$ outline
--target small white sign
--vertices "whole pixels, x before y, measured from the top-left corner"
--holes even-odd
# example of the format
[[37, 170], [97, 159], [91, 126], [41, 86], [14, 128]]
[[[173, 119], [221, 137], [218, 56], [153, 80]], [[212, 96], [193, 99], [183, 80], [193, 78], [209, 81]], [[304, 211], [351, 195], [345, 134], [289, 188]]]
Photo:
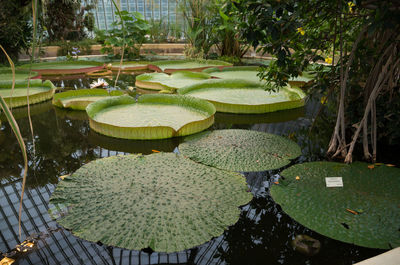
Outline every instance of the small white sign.
[[325, 179], [326, 183], [326, 187], [343, 187], [343, 184], [342, 177], [326, 177]]

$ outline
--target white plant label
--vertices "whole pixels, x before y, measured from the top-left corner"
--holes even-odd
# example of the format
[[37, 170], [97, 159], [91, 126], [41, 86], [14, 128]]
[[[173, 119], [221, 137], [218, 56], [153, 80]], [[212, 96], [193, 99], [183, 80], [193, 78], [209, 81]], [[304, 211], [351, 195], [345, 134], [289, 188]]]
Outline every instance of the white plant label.
[[342, 177], [326, 177], [325, 179], [326, 183], [326, 187], [343, 187], [343, 182]]

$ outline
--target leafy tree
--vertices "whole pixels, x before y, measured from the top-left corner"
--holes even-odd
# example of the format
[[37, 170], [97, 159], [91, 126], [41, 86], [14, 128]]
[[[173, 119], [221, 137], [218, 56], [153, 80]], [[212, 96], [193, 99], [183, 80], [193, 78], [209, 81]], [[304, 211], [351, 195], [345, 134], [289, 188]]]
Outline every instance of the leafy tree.
[[[30, 8], [31, 1], [27, 0], [2, 0], [0, 3], [1, 6], [0, 11], [0, 43], [4, 48], [12, 59], [16, 61], [21, 50], [29, 48], [29, 42], [32, 36], [32, 28], [28, 22], [31, 17]], [[7, 58], [5, 56], [3, 52], [0, 52], [0, 63], [8, 64]]]
[[[310, 63], [324, 60], [330, 64], [328, 72], [323, 66], [314, 67], [318, 74], [314, 87], [320, 89], [328, 95], [337, 95], [330, 98], [333, 102], [337, 97], [337, 120], [327, 152], [334, 157], [338, 156], [344, 158], [346, 162], [351, 162], [355, 146], [361, 134], [365, 159], [376, 160], [377, 142], [378, 136], [377, 127], [387, 123], [387, 114], [377, 118], [377, 113], [383, 113], [376, 105], [384, 97], [393, 102], [400, 100], [399, 88], [400, 38], [400, 2], [393, 0], [375, 1], [365, 1], [359, 0], [352, 2], [340, 0], [321, 1], [311, 0], [302, 1], [296, 0], [267, 1], [257, 0], [243, 0], [235, 2], [244, 36], [253, 46], [258, 46], [260, 51], [275, 55], [277, 60], [272, 62], [269, 68], [260, 73], [260, 77], [276, 84], [275, 89], [286, 84], [290, 77], [295, 77], [309, 69]], [[377, 105], [389, 111], [390, 104]], [[394, 118], [393, 111], [390, 115], [398, 124], [399, 118]], [[347, 138], [351, 135], [350, 144]], [[372, 155], [369, 150], [372, 146]]]

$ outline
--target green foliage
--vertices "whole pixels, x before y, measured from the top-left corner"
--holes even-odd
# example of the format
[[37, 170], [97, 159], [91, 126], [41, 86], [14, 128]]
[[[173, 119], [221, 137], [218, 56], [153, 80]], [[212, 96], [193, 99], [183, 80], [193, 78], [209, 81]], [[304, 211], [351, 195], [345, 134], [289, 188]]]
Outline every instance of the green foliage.
[[221, 130], [209, 131], [186, 137], [185, 142], [179, 145], [179, 151], [184, 155], [197, 162], [211, 166], [227, 170], [251, 172], [254, 171], [263, 171], [281, 168], [289, 164], [291, 160], [301, 155], [300, 147], [294, 142], [286, 138], [276, 135], [254, 131], [235, 129]]
[[[124, 57], [127, 57], [129, 59], [134, 59], [139, 57], [140, 47], [146, 40], [145, 34], [146, 36], [149, 32], [150, 28], [149, 24], [140, 13], [134, 12], [120, 11], [121, 16], [123, 21], [118, 16], [116, 21], [111, 24], [112, 29], [105, 31], [96, 31], [97, 39], [102, 43], [102, 47], [101, 52], [106, 53], [111, 56], [121, 56], [120, 51], [125, 44], [125, 52]], [[124, 24], [124, 27], [121, 25]]]
[[42, 3], [44, 11], [42, 21], [42, 26], [45, 31], [46, 30], [49, 42], [58, 41], [64, 41], [68, 40], [77, 41], [84, 39], [87, 35], [87, 31], [91, 32], [94, 28], [94, 16], [90, 12], [95, 6], [90, 2], [95, 2], [94, 0], [89, 1], [85, 0], [85, 5], [82, 5], [82, 0], [70, 1], [64, 1], [50, 0]]
[[[398, 222], [400, 218], [400, 210], [398, 206], [400, 202], [400, 169], [384, 165], [380, 166], [357, 162], [350, 165], [330, 162], [312, 162], [292, 166], [281, 173], [284, 177], [279, 180], [280, 184], [272, 186], [270, 190], [272, 198], [278, 203], [287, 214], [303, 225], [323, 235], [342, 241], [366, 247], [388, 249], [400, 246], [400, 242]], [[344, 187], [327, 188], [325, 182], [325, 177], [342, 177]]]
[[[21, 50], [28, 50], [30, 41], [32, 37], [32, 29], [31, 25], [29, 21], [31, 17], [30, 9], [31, 1], [25, 0], [18, 0], [14, 1], [1, 1], [0, 24], [0, 43], [4, 48], [14, 62], [18, 59], [18, 55]], [[7, 64], [8, 60], [4, 53], [0, 51], [0, 64]]]
[[69, 54], [71, 55], [74, 47], [79, 49], [81, 53], [79, 54], [84, 55], [90, 55], [92, 52], [91, 46], [97, 44], [96, 40], [90, 39], [83, 39], [85, 40], [75, 41], [61, 41], [49, 42], [45, 43], [46, 45], [51, 46], [59, 46], [60, 48], [57, 53], [57, 56], [65, 56]]
[[168, 24], [165, 23], [162, 19], [156, 20], [152, 18], [149, 23], [149, 40], [154, 43], [159, 43], [166, 42], [169, 32]]

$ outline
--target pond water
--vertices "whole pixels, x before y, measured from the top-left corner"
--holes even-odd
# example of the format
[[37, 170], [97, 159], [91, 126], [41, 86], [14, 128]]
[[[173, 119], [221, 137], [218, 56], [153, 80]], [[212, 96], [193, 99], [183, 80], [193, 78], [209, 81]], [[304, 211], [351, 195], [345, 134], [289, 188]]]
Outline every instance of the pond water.
[[[88, 120], [85, 112], [63, 110], [55, 107], [49, 101], [31, 106], [34, 139], [33, 143], [25, 107], [14, 110], [22, 134], [26, 139], [30, 159], [26, 193], [23, 204], [22, 225], [22, 240], [18, 237], [18, 209], [23, 171], [22, 156], [17, 143], [8, 123], [3, 118], [0, 133], [0, 251], [7, 254], [20, 242], [29, 236], [39, 240], [35, 250], [19, 257], [18, 264], [215, 264], [335, 264], [352, 264], [383, 252], [382, 250], [363, 248], [329, 239], [302, 226], [285, 214], [269, 195], [268, 188], [280, 172], [276, 171], [250, 173], [244, 173], [251, 191], [255, 197], [249, 204], [243, 207], [239, 221], [220, 236], [200, 246], [182, 252], [166, 254], [146, 251], [131, 251], [92, 243], [76, 238], [69, 232], [61, 228], [50, 218], [48, 200], [55, 188], [59, 177], [73, 172], [86, 163], [95, 159], [120, 154], [137, 153], [150, 154], [153, 150], [178, 152], [177, 147], [183, 138], [149, 141], [121, 140], [100, 135], [90, 130]], [[320, 159], [325, 152], [321, 144], [329, 140], [330, 128], [316, 137], [308, 136], [308, 129], [318, 107], [318, 101], [310, 100], [304, 108], [261, 115], [216, 114], [215, 124], [210, 129], [221, 129], [240, 128], [261, 131], [290, 137], [300, 143], [304, 155], [292, 163], [297, 163]], [[305, 234], [320, 240], [322, 245], [320, 253], [313, 257], [307, 257], [294, 251], [289, 243], [297, 234]], [[74, 77], [68, 80], [64, 78], [52, 81], [63, 90], [87, 88], [94, 79], [78, 77]], [[134, 75], [123, 75], [117, 85], [123, 90], [134, 84]], [[113, 80], [106, 80], [109, 84], [113, 84]]]

